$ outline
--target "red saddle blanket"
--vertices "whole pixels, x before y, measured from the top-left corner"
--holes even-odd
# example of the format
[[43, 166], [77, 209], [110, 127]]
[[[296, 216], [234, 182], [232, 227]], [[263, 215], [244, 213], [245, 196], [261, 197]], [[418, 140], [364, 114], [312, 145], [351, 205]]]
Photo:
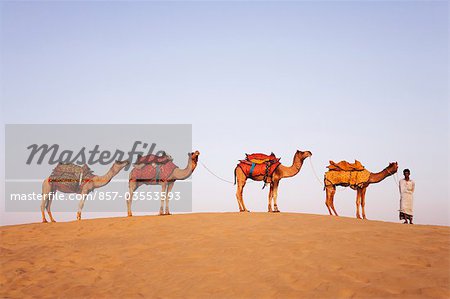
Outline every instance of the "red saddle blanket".
[[277, 158], [273, 153], [269, 155], [258, 153], [254, 154], [246, 154], [246, 160], [240, 160], [240, 163], [238, 165], [248, 178], [253, 178], [259, 176], [264, 176], [263, 180], [267, 183], [271, 183], [271, 178], [273, 173], [281, 163], [279, 162], [280, 158]]
[[154, 163], [159, 164], [164, 164], [170, 161], [172, 161], [172, 157], [168, 155], [156, 156], [158, 155], [149, 154], [151, 155], [141, 156], [137, 159], [137, 160], [135, 164], [150, 164]]
[[131, 176], [134, 180], [139, 181], [154, 182], [167, 181], [177, 166], [171, 161], [169, 161], [164, 164], [155, 164], [157, 165], [148, 164], [141, 168], [134, 168], [132, 171]]

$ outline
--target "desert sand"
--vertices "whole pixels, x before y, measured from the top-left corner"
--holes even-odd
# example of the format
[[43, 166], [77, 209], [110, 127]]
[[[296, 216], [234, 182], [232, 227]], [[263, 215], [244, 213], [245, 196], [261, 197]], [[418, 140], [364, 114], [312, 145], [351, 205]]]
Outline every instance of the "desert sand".
[[147, 216], [86, 220], [62, 223], [34, 224], [1, 227], [1, 259], [0, 298], [34, 298], [69, 298], [90, 297], [99, 298], [144, 297], [169, 298], [181, 297], [200, 298], [351, 298], [388, 297], [411, 298], [450, 298], [450, 227], [407, 225], [330, 216], [284, 213], [204, 213], [167, 216]]

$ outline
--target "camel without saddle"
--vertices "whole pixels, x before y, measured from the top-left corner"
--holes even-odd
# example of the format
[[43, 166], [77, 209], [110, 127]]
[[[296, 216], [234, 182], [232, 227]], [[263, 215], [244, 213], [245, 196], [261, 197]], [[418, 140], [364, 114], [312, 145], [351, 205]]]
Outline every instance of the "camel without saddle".
[[[129, 192], [127, 196], [127, 209], [128, 217], [132, 217], [132, 213], [131, 209], [134, 192], [142, 185], [160, 185], [165, 196], [161, 196], [160, 199], [161, 206], [160, 207], [159, 215], [170, 215], [169, 206], [169, 200], [168, 196], [170, 193], [176, 180], [184, 180], [188, 178], [192, 174], [196, 167], [198, 162], [199, 150], [188, 154], [188, 159], [187, 166], [183, 169], [176, 167], [170, 175], [169, 177], [163, 180], [144, 180], [137, 177], [138, 169], [142, 168], [142, 165], [136, 165], [130, 173], [129, 182]], [[164, 208], [164, 201], [165, 203], [165, 211]]]
[[[291, 166], [285, 166], [281, 164], [276, 168], [269, 179], [270, 189], [268, 199], [268, 212], [281, 212], [278, 208], [277, 201], [278, 188], [280, 180], [285, 178], [292, 177], [299, 173], [300, 169], [302, 168], [303, 162], [306, 158], [312, 156], [312, 153], [309, 151], [300, 151], [298, 149], [293, 158], [293, 162]], [[243, 198], [243, 190], [245, 185], [248, 178], [242, 169], [238, 165], [235, 169], [235, 184], [237, 181], [237, 189], [236, 196], [238, 203], [240, 212], [249, 212], [245, 206]], [[251, 176], [251, 179], [255, 181], [263, 181], [265, 177], [264, 175]], [[273, 204], [273, 210], [272, 207], [272, 202]]]
[[[360, 205], [362, 210], [362, 218], [366, 220], [365, 207], [365, 196], [367, 187], [371, 184], [380, 182], [387, 177], [392, 175], [397, 172], [398, 166], [398, 162], [392, 162], [384, 169], [380, 172], [376, 173], [369, 173], [367, 180], [357, 185], [351, 187], [357, 191], [356, 206], [356, 217], [361, 220], [360, 211]], [[340, 185], [345, 187], [350, 186], [347, 184], [333, 184], [325, 179], [326, 201], [325, 203], [331, 216], [333, 213], [337, 216], [339, 216], [336, 211], [334, 205], [334, 197], [336, 190], [336, 186]]]

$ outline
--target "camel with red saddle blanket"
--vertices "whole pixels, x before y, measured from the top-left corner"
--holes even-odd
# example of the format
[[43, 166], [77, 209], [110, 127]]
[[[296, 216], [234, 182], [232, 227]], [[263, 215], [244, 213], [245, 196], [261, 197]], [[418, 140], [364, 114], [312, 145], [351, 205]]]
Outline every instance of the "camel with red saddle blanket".
[[263, 181], [265, 186], [266, 184], [270, 184], [270, 188], [268, 200], [268, 212], [280, 212], [277, 203], [277, 197], [279, 182], [281, 179], [295, 176], [301, 169], [304, 160], [313, 154], [309, 151], [302, 152], [297, 150], [294, 156], [292, 166], [284, 166], [279, 162], [280, 158], [278, 158], [272, 153], [271, 155], [259, 154], [246, 155], [246, 160], [240, 160], [240, 162], [235, 169], [235, 185], [237, 181], [237, 190], [236, 195], [240, 212], [249, 212], [245, 206], [243, 198], [243, 189], [246, 183], [247, 179], [251, 179], [255, 181]]
[[[133, 196], [136, 189], [142, 185], [160, 185], [162, 189], [161, 203], [159, 215], [170, 215], [169, 208], [169, 202], [171, 191], [176, 180], [183, 180], [188, 178], [196, 168], [198, 162], [199, 150], [188, 154], [188, 159], [187, 166], [183, 169], [178, 168], [172, 161], [172, 158], [164, 153], [162, 156], [150, 155], [144, 156], [139, 158], [129, 176], [129, 192], [127, 195], [127, 208], [128, 216], [131, 217], [132, 213], [131, 208]], [[164, 208], [164, 201], [165, 203], [165, 211]]]
[[363, 219], [366, 219], [365, 208], [365, 195], [367, 187], [371, 184], [380, 182], [381, 181], [397, 172], [398, 166], [397, 162], [393, 162], [380, 172], [376, 173], [372, 173], [365, 169], [363, 165], [359, 161], [355, 160], [355, 163], [351, 163], [344, 161], [337, 163], [330, 161], [330, 165], [326, 167], [330, 170], [325, 173], [324, 182], [326, 193], [326, 204], [330, 215], [333, 215], [332, 210], [337, 217], [338, 215], [334, 207], [334, 197], [336, 190], [336, 186], [340, 186], [349, 187], [357, 191], [356, 206], [356, 217], [361, 220], [360, 211], [360, 207], [361, 205]]
[[51, 210], [52, 198], [57, 190], [64, 193], [76, 193], [82, 195], [77, 212], [77, 220], [81, 220], [81, 214], [87, 195], [93, 190], [99, 188], [108, 184], [114, 176], [115, 176], [125, 167], [130, 163], [127, 159], [123, 161], [116, 161], [106, 174], [102, 176], [94, 175], [90, 168], [87, 165], [79, 166], [72, 163], [65, 164], [61, 163], [57, 165], [48, 178], [44, 180], [42, 187], [42, 196], [43, 196], [41, 204], [42, 222], [46, 223], [45, 210], [46, 210], [52, 222], [55, 222]]

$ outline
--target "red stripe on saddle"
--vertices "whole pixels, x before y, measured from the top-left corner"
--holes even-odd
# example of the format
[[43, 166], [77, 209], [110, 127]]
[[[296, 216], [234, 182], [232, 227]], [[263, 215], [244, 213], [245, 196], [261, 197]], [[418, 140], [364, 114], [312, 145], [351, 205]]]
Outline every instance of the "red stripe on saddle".
[[[154, 182], [161, 181], [166, 181], [177, 167], [172, 161], [170, 161], [164, 164], [158, 164], [154, 166], [150, 164], [146, 165], [140, 169], [134, 168], [131, 173], [131, 177], [133, 180], [142, 181]], [[159, 174], [157, 179], [157, 167], [159, 167]]]

